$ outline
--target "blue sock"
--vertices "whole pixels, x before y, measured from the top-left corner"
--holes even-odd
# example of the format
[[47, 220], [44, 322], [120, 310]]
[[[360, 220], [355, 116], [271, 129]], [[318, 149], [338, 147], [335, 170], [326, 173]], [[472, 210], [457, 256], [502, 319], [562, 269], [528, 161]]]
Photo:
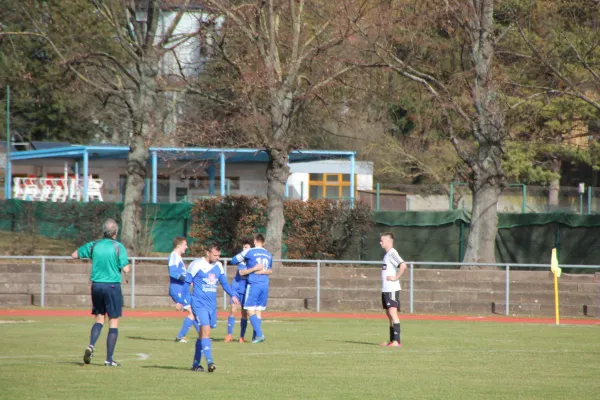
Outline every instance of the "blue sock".
[[246, 319], [241, 319], [240, 324], [241, 328], [240, 332], [240, 336], [242, 339], [245, 335], [245, 334], [247, 327], [248, 320]]
[[201, 347], [204, 354], [207, 360], [208, 365], [213, 363], [212, 356], [212, 344], [210, 338], [204, 338], [202, 339], [201, 340]]
[[113, 359], [114, 349], [115, 349], [118, 336], [118, 328], [109, 328], [109, 332], [107, 338], [107, 356], [106, 361], [113, 361]]
[[103, 324], [98, 323], [96, 322], [92, 327], [90, 337], [90, 346], [94, 346], [100, 335], [103, 327]]
[[195, 347], [195, 351], [193, 363], [193, 367], [197, 367], [200, 363], [202, 358], [202, 352], [203, 354], [201, 339], [197, 339], [196, 342]]
[[233, 332], [234, 327], [235, 323], [235, 317], [233, 316], [229, 316], [228, 319], [228, 335], [231, 335]]
[[194, 321], [186, 317], [184, 319], [182, 327], [177, 337], [181, 339], [182, 338], [186, 335], [192, 325], [193, 325]]
[[261, 337], [263, 336], [260, 325], [261, 321], [256, 315], [252, 315], [250, 318], [250, 322], [252, 326], [255, 333], [255, 337]]

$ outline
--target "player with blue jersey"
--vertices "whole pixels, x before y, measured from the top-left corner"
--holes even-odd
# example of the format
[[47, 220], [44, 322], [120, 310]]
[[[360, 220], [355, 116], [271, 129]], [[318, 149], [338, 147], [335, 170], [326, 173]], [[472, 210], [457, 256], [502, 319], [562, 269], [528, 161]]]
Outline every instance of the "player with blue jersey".
[[194, 358], [192, 368], [193, 371], [205, 371], [200, 364], [203, 353], [206, 358], [209, 372], [213, 372], [216, 368], [212, 356], [212, 345], [210, 337], [211, 328], [216, 328], [217, 322], [217, 284], [220, 283], [226, 293], [230, 295], [234, 304], [239, 304], [239, 301], [228, 282], [222, 265], [218, 260], [221, 254], [220, 249], [215, 243], [208, 246], [204, 257], [195, 260], [188, 266], [188, 274], [186, 278], [187, 283], [193, 284], [193, 291], [191, 299], [192, 310], [197, 322], [200, 326], [200, 330], [198, 338], [196, 342]]
[[241, 276], [248, 276], [248, 281], [244, 301], [244, 308], [248, 313], [250, 322], [254, 330], [256, 336], [251, 343], [258, 343], [263, 342], [265, 338], [261, 328], [262, 318], [262, 311], [266, 309], [268, 297], [269, 281], [269, 276], [272, 272], [272, 254], [263, 248], [265, 240], [264, 236], [259, 233], [254, 236], [254, 243], [255, 247], [244, 251], [236, 256], [232, 259], [232, 264], [237, 265], [245, 261], [246, 267], [238, 270]]
[[173, 239], [173, 245], [174, 248], [168, 260], [168, 266], [170, 279], [169, 290], [169, 294], [175, 303], [178, 311], [184, 310], [187, 313], [182, 326], [175, 340], [176, 342], [187, 343], [185, 336], [192, 325], [198, 332], [199, 328], [196, 322], [191, 307], [191, 299], [189, 291], [189, 285], [186, 281], [187, 273], [185, 265], [182, 259], [182, 256], [188, 248], [186, 238], [180, 236]]
[[[239, 342], [241, 343], [245, 342], [244, 338], [247, 327], [247, 311], [243, 309], [245, 293], [247, 284], [247, 276], [240, 276], [239, 269], [245, 269], [245, 263], [241, 262], [238, 266], [238, 270], [231, 284], [233, 290], [236, 292], [241, 305], [240, 335]], [[233, 342], [233, 331], [235, 324], [235, 314], [237, 311], [238, 306], [232, 303], [231, 306], [230, 316], [228, 318], [228, 333], [223, 342]], [[242, 242], [243, 246], [243, 250], [249, 250], [252, 246], [250, 239], [246, 239]]]

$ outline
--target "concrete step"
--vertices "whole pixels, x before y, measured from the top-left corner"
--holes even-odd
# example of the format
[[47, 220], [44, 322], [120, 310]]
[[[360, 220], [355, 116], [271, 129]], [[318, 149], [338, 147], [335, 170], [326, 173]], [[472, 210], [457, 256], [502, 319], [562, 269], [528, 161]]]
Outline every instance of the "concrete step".
[[30, 306], [32, 303], [32, 296], [28, 294], [0, 294], [0, 307], [21, 307]]

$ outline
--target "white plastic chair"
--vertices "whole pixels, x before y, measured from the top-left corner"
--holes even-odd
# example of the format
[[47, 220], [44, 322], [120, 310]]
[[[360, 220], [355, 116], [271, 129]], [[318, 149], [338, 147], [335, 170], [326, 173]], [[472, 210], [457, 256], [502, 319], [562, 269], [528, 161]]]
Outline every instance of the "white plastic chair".
[[64, 179], [52, 179], [52, 184], [53, 188], [51, 200], [53, 202], [65, 202], [67, 198], [68, 194], [66, 183]]
[[88, 182], [88, 199], [91, 200], [96, 200], [103, 201], [101, 190], [103, 184], [103, 180], [101, 179], [94, 179], [90, 178]]
[[24, 187], [23, 178], [14, 178], [13, 181], [13, 196], [11, 196], [15, 199], [23, 199], [24, 197]]
[[69, 181], [69, 193], [68, 197], [70, 201], [71, 200], [81, 201], [82, 197], [82, 191], [80, 186], [76, 180], [72, 178]]
[[24, 190], [23, 199], [33, 201], [38, 200], [41, 193], [41, 191], [38, 185], [38, 178], [28, 177], [24, 179]]
[[41, 185], [41, 191], [39, 199], [41, 201], [47, 201], [50, 197], [52, 193], [54, 188], [52, 183], [53, 179], [49, 178], [42, 178], [40, 179]]

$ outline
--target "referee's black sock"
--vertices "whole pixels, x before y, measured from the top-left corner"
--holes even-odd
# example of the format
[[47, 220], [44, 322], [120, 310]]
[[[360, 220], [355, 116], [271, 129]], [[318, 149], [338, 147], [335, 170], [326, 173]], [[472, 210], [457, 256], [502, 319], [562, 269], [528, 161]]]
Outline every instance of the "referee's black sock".
[[107, 338], [107, 357], [106, 361], [113, 361], [113, 356], [118, 336], [118, 328], [110, 328], [109, 331]]
[[395, 341], [394, 340], [394, 327], [390, 326], [389, 329], [389, 335], [390, 337], [389, 342]]
[[400, 323], [394, 323], [392, 330], [393, 336], [393, 341], [398, 341], [396, 342], [401, 343], [400, 338]]

